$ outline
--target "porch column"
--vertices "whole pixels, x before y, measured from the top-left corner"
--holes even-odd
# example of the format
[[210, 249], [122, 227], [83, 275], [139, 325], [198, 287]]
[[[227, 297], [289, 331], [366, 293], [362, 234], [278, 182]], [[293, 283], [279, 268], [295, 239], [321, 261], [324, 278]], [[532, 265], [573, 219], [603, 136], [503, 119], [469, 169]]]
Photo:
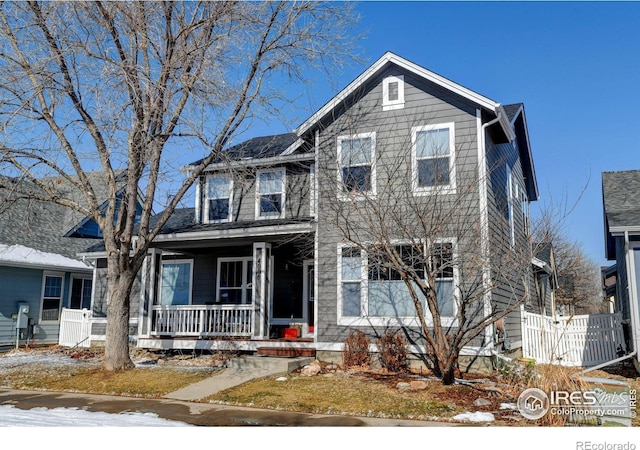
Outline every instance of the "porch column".
[[146, 317], [144, 331], [144, 337], [150, 337], [153, 330], [153, 306], [155, 305], [157, 280], [157, 262], [162, 252], [155, 248], [151, 248], [145, 259], [145, 263], [146, 269], [143, 273], [142, 280], [148, 280], [148, 285], [143, 284], [142, 289], [144, 298], [146, 296]]
[[270, 276], [271, 244], [264, 242], [258, 242], [253, 244], [253, 267], [252, 294], [254, 309], [254, 322], [253, 337], [257, 339], [267, 339], [269, 336], [269, 320], [270, 290], [271, 281]]

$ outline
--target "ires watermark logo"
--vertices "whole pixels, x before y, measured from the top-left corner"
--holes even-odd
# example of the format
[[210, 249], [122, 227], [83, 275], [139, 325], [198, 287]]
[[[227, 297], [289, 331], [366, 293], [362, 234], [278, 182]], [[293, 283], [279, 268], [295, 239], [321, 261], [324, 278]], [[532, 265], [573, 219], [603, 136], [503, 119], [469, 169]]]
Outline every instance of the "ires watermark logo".
[[595, 418], [598, 424], [602, 424], [602, 418], [618, 419], [624, 423], [630, 424], [630, 420], [636, 416], [636, 389], [629, 389], [627, 384], [624, 389], [608, 390], [598, 387], [583, 390], [569, 391], [551, 391], [547, 393], [537, 388], [528, 388], [521, 393], [517, 402], [517, 406], [522, 416], [530, 420], [540, 419], [548, 414], [565, 416], [571, 421], [583, 422]]

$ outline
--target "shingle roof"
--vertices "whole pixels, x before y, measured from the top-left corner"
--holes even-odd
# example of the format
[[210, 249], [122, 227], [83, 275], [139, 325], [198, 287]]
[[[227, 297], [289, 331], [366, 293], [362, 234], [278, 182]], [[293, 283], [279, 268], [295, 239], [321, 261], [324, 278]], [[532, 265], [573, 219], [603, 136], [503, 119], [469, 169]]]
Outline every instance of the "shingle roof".
[[[231, 147], [225, 150], [224, 154], [227, 160], [234, 161], [245, 159], [258, 159], [278, 156], [294, 143], [299, 137], [294, 133], [285, 133], [276, 135], [264, 136], [252, 138]], [[189, 164], [193, 166], [197, 165], [203, 160], [201, 159]], [[223, 162], [222, 157], [214, 162]]]
[[515, 104], [503, 105], [503, 108], [508, 117], [509, 121], [512, 121], [516, 114], [520, 109], [523, 105], [523, 103], [517, 103]]
[[602, 175], [602, 181], [604, 212], [609, 228], [616, 227], [640, 227], [640, 170], [630, 170], [628, 171], [604, 172]]
[[[77, 258], [76, 254], [87, 248], [94, 241], [81, 238], [63, 237], [68, 231], [85, 218], [82, 214], [69, 208], [49, 202], [25, 198], [17, 195], [5, 189], [0, 188], [0, 243], [8, 245], [23, 245], [40, 251], [59, 254], [71, 258]], [[52, 177], [40, 180], [54, 187], [62, 196], [84, 204], [83, 194], [76, 189], [67, 181], [60, 178]], [[88, 175], [100, 203], [108, 197], [104, 175], [96, 172]], [[16, 179], [3, 177], [0, 186], [10, 183], [19, 183]], [[24, 185], [21, 187], [36, 189], [34, 185]]]

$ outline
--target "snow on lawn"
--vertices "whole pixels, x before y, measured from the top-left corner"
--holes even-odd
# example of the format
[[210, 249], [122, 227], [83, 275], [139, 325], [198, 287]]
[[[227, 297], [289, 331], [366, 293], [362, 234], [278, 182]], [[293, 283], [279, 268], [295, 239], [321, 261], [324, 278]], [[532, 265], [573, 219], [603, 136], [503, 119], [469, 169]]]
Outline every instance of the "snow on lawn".
[[0, 405], [0, 427], [14, 426], [33, 427], [76, 427], [91, 426], [114, 427], [162, 427], [191, 426], [186, 423], [159, 418], [156, 414], [148, 413], [128, 413], [114, 414], [102, 412], [91, 412], [74, 408], [57, 408], [53, 409], [41, 408], [34, 408], [27, 410], [18, 409], [11, 405]]
[[478, 422], [491, 422], [495, 420], [494, 414], [483, 412], [475, 412], [473, 413], [467, 412], [465, 413], [459, 414], [453, 417], [453, 420], [463, 421]]
[[58, 352], [45, 350], [43, 351], [14, 351], [4, 354], [0, 354], [0, 369], [19, 367], [25, 365], [45, 365], [50, 367], [53, 366], [73, 366], [82, 364], [86, 365], [87, 361], [80, 361]]

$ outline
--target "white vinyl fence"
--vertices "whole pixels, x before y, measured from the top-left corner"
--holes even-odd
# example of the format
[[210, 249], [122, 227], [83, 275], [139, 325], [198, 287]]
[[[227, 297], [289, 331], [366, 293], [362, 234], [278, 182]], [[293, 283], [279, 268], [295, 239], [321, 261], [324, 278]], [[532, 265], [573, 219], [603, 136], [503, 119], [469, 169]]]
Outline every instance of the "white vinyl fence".
[[523, 321], [523, 356], [534, 359], [540, 364], [557, 364], [568, 366], [588, 367], [597, 365], [618, 358], [617, 352], [625, 347], [621, 322], [622, 318], [622, 313], [581, 315], [554, 318], [531, 313], [524, 312]]
[[59, 339], [59, 345], [69, 347], [90, 347], [91, 343], [90, 335], [91, 331], [91, 320], [92, 314], [90, 310], [84, 309], [80, 310], [74, 309], [63, 308], [61, 313]]

